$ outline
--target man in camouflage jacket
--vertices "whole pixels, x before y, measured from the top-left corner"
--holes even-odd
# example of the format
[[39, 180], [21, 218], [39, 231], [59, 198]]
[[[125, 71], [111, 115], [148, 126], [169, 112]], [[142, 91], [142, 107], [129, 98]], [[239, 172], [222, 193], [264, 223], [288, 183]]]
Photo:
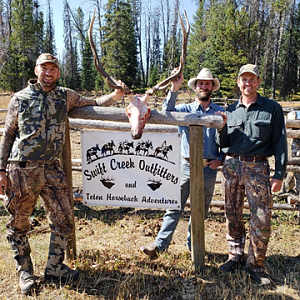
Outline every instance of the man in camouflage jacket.
[[70, 204], [71, 195], [66, 176], [61, 167], [60, 160], [65, 139], [65, 129], [68, 111], [73, 108], [88, 105], [97, 105], [108, 106], [123, 96], [123, 92], [118, 90], [108, 95], [95, 99], [84, 98], [71, 89], [58, 86], [57, 81], [60, 75], [59, 63], [56, 57], [51, 54], [43, 53], [38, 57], [35, 69], [36, 79], [29, 80], [29, 86], [15, 94], [11, 100], [8, 109], [4, 132], [0, 144], [0, 194], [5, 195], [4, 204], [10, 215], [10, 219], [7, 225], [7, 238], [12, 247], [19, 277], [20, 288], [23, 293], [29, 293], [35, 286], [33, 267], [30, 255], [30, 246], [26, 234], [30, 229], [29, 218], [35, 206], [37, 198], [41, 196], [47, 213], [51, 231], [49, 254], [45, 272], [45, 279], [66, 281], [71, 280], [77, 280], [79, 276], [79, 271], [71, 269], [63, 263], [68, 237], [73, 227], [72, 208]]

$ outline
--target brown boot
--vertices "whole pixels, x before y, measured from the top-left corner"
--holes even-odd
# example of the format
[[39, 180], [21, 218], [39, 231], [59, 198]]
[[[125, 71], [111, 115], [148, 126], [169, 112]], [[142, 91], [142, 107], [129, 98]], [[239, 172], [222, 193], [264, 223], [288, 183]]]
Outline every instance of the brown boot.
[[25, 235], [20, 236], [7, 236], [8, 240], [11, 245], [16, 263], [16, 268], [19, 278], [19, 283], [22, 293], [27, 294], [31, 292], [35, 287], [35, 281], [34, 277], [33, 266], [30, 254], [31, 251], [28, 239]]
[[246, 266], [246, 271], [250, 276], [251, 279], [257, 284], [263, 286], [267, 286], [271, 284], [271, 281], [269, 277], [266, 273], [262, 271], [258, 272], [255, 272], [255, 270], [252, 270], [247, 267]]
[[140, 249], [143, 253], [147, 255], [152, 259], [156, 258], [157, 256], [158, 258], [159, 249], [155, 244], [151, 244], [148, 246], [142, 246]]
[[223, 272], [232, 272], [237, 270], [242, 267], [243, 263], [239, 261], [235, 261], [231, 259], [228, 259], [225, 263], [220, 266], [219, 269]]

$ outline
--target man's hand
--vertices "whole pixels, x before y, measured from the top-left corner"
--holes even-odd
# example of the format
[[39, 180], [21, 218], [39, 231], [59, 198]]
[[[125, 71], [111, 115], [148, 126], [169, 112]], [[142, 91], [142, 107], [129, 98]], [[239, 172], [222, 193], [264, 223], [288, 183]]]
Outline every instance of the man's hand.
[[120, 98], [124, 96], [124, 91], [120, 89], [114, 89], [116, 90], [112, 93], [114, 93], [113, 98], [114, 96], [114, 99], [118, 100]]
[[222, 116], [223, 118], [223, 124], [222, 129], [224, 127], [228, 119], [227, 114], [226, 116], [225, 112], [217, 111], [219, 112], [214, 113], [217, 114], [218, 114]]
[[274, 192], [279, 192], [281, 190], [282, 184], [282, 180], [274, 179], [272, 179], [270, 183], [271, 185], [271, 191]]
[[124, 90], [128, 88], [127, 87], [125, 83], [124, 83], [120, 80], [119, 79], [118, 84], [123, 87], [123, 91], [122, 89], [115, 89], [115, 91], [113, 92], [114, 96], [113, 94], [114, 99], [118, 100], [120, 98], [124, 96]]
[[6, 190], [7, 190], [7, 178], [6, 173], [2, 171], [1, 173], [0, 171], [0, 195], [4, 195]]
[[[180, 77], [176, 77], [178, 78], [172, 81], [171, 89], [170, 90], [174, 92], [178, 92], [183, 81], [184, 81], [184, 77], [182, 71], [179, 76]], [[172, 75], [176, 73], [179, 67], [178, 67], [174, 69], [171, 74]]]
[[222, 163], [220, 160], [216, 159], [214, 160], [213, 160], [207, 163], [208, 166], [212, 169], [216, 169], [223, 164]]

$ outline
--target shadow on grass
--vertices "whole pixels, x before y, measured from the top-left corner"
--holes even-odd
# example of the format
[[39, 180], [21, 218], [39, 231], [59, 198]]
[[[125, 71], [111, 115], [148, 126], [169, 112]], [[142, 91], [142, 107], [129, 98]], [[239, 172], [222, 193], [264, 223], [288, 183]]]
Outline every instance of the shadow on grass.
[[[99, 299], [146, 299], [150, 300], [169, 299], [211, 299], [215, 300], [220, 299], [279, 299], [294, 300], [299, 299], [299, 273], [295, 274], [298, 283], [285, 276], [285, 269], [276, 269], [277, 273], [272, 269], [272, 265], [269, 262], [268, 272], [276, 273], [271, 278], [275, 285], [267, 287], [260, 287], [252, 282], [247, 274], [242, 269], [232, 273], [221, 273], [218, 268], [220, 262], [224, 262], [228, 256], [216, 253], [208, 253], [207, 264], [202, 272], [196, 273], [181, 265], [169, 262], [178, 262], [181, 258], [179, 255], [161, 254], [157, 260], [151, 260], [145, 257], [140, 258], [136, 256], [131, 259], [129, 258], [117, 257], [116, 254], [96, 251], [87, 251], [79, 254], [78, 263], [78, 267], [81, 271], [80, 279], [78, 283], [69, 285], [65, 288], [71, 289], [81, 294], [82, 298], [85, 295], [99, 297]], [[42, 281], [37, 289], [41, 291], [45, 286], [56, 289], [61, 287], [60, 283], [46, 283]], [[300, 264], [300, 257], [282, 257], [292, 265]], [[291, 296], [278, 289], [279, 286], [286, 287], [289, 289], [294, 289], [296, 294]], [[275, 256], [267, 259], [276, 261], [279, 259]], [[190, 258], [190, 253], [183, 254]]]
[[[195, 273], [192, 266], [190, 252], [186, 251], [176, 254], [168, 252], [160, 254], [157, 259], [150, 259], [142, 254], [130, 256], [116, 253], [112, 250], [84, 250], [79, 253], [76, 262], [77, 267], [81, 272], [80, 280], [76, 283], [70, 284], [64, 287], [77, 293], [78, 299], [83, 299], [87, 296], [93, 296], [99, 299], [146, 299], [150, 300], [171, 299], [198, 299], [213, 300], [224, 299], [228, 300], [245, 299], [278, 299], [294, 300], [299, 299], [300, 269], [300, 257], [291, 257], [279, 255], [274, 255], [267, 257], [266, 270], [275, 284], [269, 287], [260, 287], [252, 282], [244, 269], [240, 269], [233, 273], [222, 273], [219, 269], [220, 264], [226, 261], [227, 254], [208, 252], [206, 256], [206, 266], [201, 272]], [[61, 290], [61, 284], [44, 282], [40, 277], [36, 294], [42, 294], [44, 289]], [[284, 290], [294, 290], [292, 296]]]
[[[141, 220], [162, 219], [165, 213], [164, 209], [133, 208], [131, 207], [117, 207], [95, 206], [87, 206], [80, 202], [74, 202], [75, 216], [79, 218], [84, 218], [88, 220], [96, 219], [101, 221], [107, 224], [109, 224], [122, 219], [127, 216], [133, 215], [138, 216]], [[225, 223], [225, 216], [223, 211], [217, 212], [210, 211], [207, 216], [206, 219], [223, 223]], [[190, 217], [190, 210], [186, 209], [182, 214], [181, 218], [185, 219]], [[250, 214], [244, 213], [244, 219], [245, 221], [250, 218]]]
[[[128, 207], [110, 207], [88, 206], [84, 205], [80, 202], [75, 202], [74, 204], [75, 212], [75, 217], [82, 218], [89, 220], [96, 219], [108, 224], [114, 223], [115, 221], [120, 220], [127, 216], [134, 215], [139, 216], [141, 219], [146, 220], [157, 219], [161, 219], [166, 211], [162, 209], [147, 209], [137, 208], [139, 209]], [[190, 215], [189, 211], [185, 211], [182, 216], [183, 218]]]

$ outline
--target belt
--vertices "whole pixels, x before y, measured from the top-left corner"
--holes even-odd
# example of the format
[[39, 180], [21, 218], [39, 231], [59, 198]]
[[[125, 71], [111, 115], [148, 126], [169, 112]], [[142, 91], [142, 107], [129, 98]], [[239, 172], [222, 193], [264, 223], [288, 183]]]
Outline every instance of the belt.
[[246, 162], [260, 162], [268, 160], [266, 156], [246, 156], [234, 154], [228, 153], [226, 155], [239, 160], [239, 161]]
[[[205, 161], [206, 163], [211, 161], [215, 159], [203, 159], [204, 163]], [[187, 158], [182, 156], [183, 159], [189, 162], [189, 158]]]
[[19, 165], [20, 168], [24, 168], [29, 167], [33, 165], [35, 168], [37, 164], [50, 165], [54, 165], [58, 163], [59, 165], [59, 160], [55, 159], [53, 160], [49, 160], [43, 161], [45, 160], [29, 161], [11, 161], [10, 164], [15, 164]]

